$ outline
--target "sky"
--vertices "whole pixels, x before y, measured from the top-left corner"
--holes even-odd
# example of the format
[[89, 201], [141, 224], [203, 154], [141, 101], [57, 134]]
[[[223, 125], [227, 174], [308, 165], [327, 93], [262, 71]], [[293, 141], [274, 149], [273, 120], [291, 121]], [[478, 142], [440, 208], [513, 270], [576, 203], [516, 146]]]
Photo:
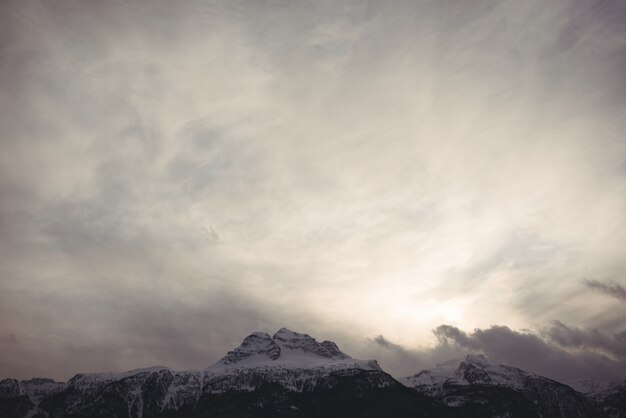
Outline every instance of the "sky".
[[626, 378], [626, 4], [619, 0], [539, 0], [291, 1], [147, 1], [7, 0], [0, 7], [0, 378], [46, 376], [65, 381], [77, 372], [119, 371], [155, 365], [194, 370], [211, 365], [253, 331], [274, 332], [282, 326], [335, 342], [356, 358], [375, 358], [396, 377], [472, 352], [554, 378]]

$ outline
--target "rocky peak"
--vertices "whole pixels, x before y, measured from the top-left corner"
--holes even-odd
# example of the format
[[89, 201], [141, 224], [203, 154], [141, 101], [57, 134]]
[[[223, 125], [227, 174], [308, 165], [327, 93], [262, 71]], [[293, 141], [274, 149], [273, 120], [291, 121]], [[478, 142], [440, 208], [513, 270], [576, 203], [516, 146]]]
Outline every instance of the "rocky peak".
[[352, 360], [350, 356], [342, 352], [334, 342], [330, 341], [319, 342], [309, 335], [292, 331], [286, 328], [281, 328], [272, 336], [263, 332], [256, 332], [251, 334], [244, 339], [240, 346], [229, 352], [217, 363], [223, 365], [231, 365], [249, 359], [246, 363], [259, 361], [264, 363], [268, 361], [272, 362], [277, 360], [286, 361], [327, 361]]
[[267, 333], [255, 332], [246, 337], [243, 341], [240, 346], [233, 350], [228, 352], [226, 356], [220, 360], [220, 363], [225, 364], [232, 364], [253, 356], [264, 356], [272, 360], [276, 360], [280, 356], [281, 350], [274, 340]]
[[272, 338], [276, 341], [282, 345], [289, 346], [301, 346], [311, 342], [316, 340], [309, 335], [295, 332], [283, 327], [274, 334]]
[[458, 378], [471, 384], [494, 384], [493, 380], [484, 368], [489, 365], [489, 363], [486, 357], [482, 355], [467, 355], [465, 359], [460, 363], [456, 374]]
[[292, 331], [282, 327], [273, 337], [274, 341], [280, 346], [283, 351], [300, 352], [314, 355], [320, 357], [330, 359], [350, 359], [351, 357], [340, 351], [338, 347], [334, 342], [326, 341], [320, 343], [308, 334], [304, 334]]

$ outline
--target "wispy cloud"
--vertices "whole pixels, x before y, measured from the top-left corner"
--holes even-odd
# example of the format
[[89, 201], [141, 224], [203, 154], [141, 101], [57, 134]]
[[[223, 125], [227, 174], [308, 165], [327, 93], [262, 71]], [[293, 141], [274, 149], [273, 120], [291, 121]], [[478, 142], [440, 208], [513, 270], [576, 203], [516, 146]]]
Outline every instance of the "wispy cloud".
[[620, 300], [626, 301], [626, 289], [621, 285], [617, 283], [613, 282], [604, 282], [596, 280], [585, 280], [584, 282], [587, 287], [612, 297], [616, 298]]
[[[20, 344], [1, 344], [0, 376], [69, 376], [75, 372], [139, 367], [141, 361], [183, 367], [206, 367], [253, 329], [272, 331], [284, 325], [358, 348], [365, 336], [382, 334], [408, 352], [438, 344], [429, 330], [445, 322], [461, 329], [488, 328], [496, 317], [513, 329], [539, 327], [556, 317], [581, 328], [619, 334], [626, 307], [613, 308], [609, 299], [590, 304], [580, 277], [625, 277], [624, 236], [626, 205], [624, 67], [624, 5], [619, 2], [483, 2], [479, 3], [397, 1], [390, 5], [364, 2], [307, 2], [191, 1], [180, 4], [164, 1], [8, 1], [0, 4], [0, 335], [14, 335]], [[395, 352], [380, 342], [370, 342], [382, 354]]]

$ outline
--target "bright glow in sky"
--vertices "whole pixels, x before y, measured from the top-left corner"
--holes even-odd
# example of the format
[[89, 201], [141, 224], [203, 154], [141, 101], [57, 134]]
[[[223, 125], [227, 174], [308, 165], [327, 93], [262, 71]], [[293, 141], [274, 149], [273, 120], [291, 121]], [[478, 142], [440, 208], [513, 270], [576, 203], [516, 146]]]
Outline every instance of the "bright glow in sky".
[[[626, 308], [619, 291], [626, 282], [626, 52], [625, 7], [618, 1], [455, 1], [189, 1], [83, 2], [5, 1], [0, 12], [0, 147], [0, 377], [42, 375], [66, 378], [78, 371], [125, 369], [161, 364], [182, 368], [207, 366], [252, 331], [274, 331], [282, 326], [337, 341], [346, 351], [365, 356], [380, 356], [395, 368], [397, 351], [417, 353], [439, 347], [432, 330], [443, 323], [470, 332], [498, 325], [527, 330], [557, 345], [544, 331], [554, 320], [581, 331], [595, 329], [611, 338], [623, 331]], [[565, 339], [557, 343], [564, 349], [602, 351], [604, 346], [570, 346]], [[623, 363], [626, 349], [609, 349], [613, 359]], [[382, 333], [391, 345], [372, 340]]]

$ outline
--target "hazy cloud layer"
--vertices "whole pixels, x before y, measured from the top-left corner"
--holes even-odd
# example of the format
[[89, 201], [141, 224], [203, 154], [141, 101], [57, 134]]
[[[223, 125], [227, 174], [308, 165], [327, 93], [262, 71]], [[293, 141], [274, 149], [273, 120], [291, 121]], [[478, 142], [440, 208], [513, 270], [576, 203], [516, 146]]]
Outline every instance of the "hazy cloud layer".
[[[205, 367], [254, 330], [273, 332], [282, 325], [333, 341], [363, 356], [384, 354], [390, 363], [405, 364], [415, 350], [439, 349], [421, 363], [470, 349], [486, 349], [489, 336], [504, 335], [540, 349], [566, 343], [597, 350], [595, 330], [610, 339], [622, 332], [626, 310], [619, 286], [582, 278], [626, 277], [626, 102], [626, 7], [622, 1], [421, 1], [372, 2], [242, 1], [26, 1], [8, 0], [0, 6], [0, 337], [0, 377], [42, 375], [66, 379], [77, 371], [118, 370], [163, 363], [175, 367]], [[430, 333], [439, 324], [451, 324], [446, 346]], [[491, 327], [494, 318], [514, 329], [534, 329], [530, 335]], [[478, 327], [484, 334], [454, 333]], [[539, 337], [541, 330], [554, 328], [550, 338]], [[381, 334], [389, 338], [367, 342], [366, 337]], [[565, 330], [549, 321], [557, 319], [570, 326]], [[618, 356], [615, 346], [604, 354]], [[385, 353], [404, 353], [394, 360]]]

